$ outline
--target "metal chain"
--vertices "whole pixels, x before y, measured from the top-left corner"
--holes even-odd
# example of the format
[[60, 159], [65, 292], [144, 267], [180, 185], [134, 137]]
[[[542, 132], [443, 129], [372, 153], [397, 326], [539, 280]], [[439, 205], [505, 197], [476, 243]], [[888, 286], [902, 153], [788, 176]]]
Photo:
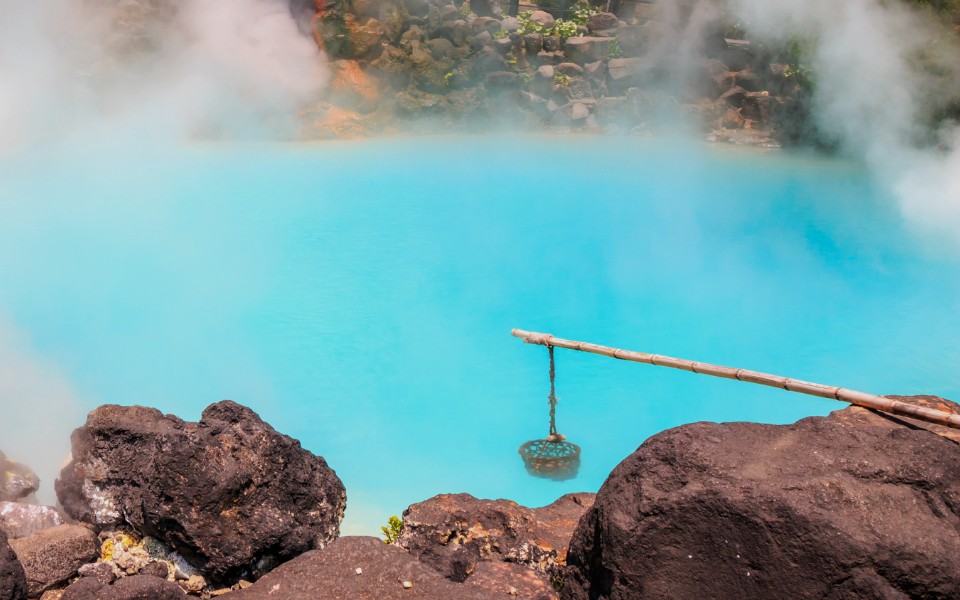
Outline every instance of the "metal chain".
[[550, 382], [550, 393], [548, 397], [548, 401], [550, 406], [550, 435], [557, 435], [555, 416], [557, 402], [557, 398], [555, 394], [555, 373], [554, 350], [553, 346], [548, 345], [549, 358], [550, 362], [549, 372]]

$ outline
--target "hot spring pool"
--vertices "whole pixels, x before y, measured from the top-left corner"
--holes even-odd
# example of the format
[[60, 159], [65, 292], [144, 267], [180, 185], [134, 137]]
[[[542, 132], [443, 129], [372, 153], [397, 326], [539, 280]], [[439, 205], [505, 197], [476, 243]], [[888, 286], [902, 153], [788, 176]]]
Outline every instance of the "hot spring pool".
[[367, 141], [306, 146], [262, 144], [137, 150], [78, 148], [4, 159], [0, 166], [0, 304], [2, 356], [35, 365], [29, 375], [6, 372], [6, 439], [65, 448], [67, 432], [100, 403], [145, 404], [194, 420], [208, 403], [228, 397], [255, 408], [273, 426], [329, 460], [348, 488], [347, 533], [375, 534], [388, 517], [438, 492], [460, 492], [542, 506], [565, 492], [597, 489], [611, 468], [649, 436], [665, 428], [699, 420], [785, 422], [843, 407], [837, 402], [557, 349], [558, 426], [583, 452], [580, 476], [566, 483], [530, 478], [516, 453], [520, 443], [547, 434], [547, 351], [510, 337], [513, 327], [622, 347], [759, 370], [877, 393], [929, 393], [960, 399], [960, 256], [932, 246], [903, 220], [894, 204], [859, 166], [839, 161], [664, 141], [591, 137], [482, 137]]

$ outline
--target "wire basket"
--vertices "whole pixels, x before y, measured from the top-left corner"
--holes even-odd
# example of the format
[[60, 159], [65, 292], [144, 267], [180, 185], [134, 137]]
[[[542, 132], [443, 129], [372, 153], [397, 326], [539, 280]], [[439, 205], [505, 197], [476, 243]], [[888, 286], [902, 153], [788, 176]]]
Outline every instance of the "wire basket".
[[575, 478], [579, 472], [581, 448], [577, 445], [563, 440], [538, 439], [526, 442], [520, 446], [518, 452], [522, 457], [527, 472], [533, 476], [551, 479], [560, 481]]

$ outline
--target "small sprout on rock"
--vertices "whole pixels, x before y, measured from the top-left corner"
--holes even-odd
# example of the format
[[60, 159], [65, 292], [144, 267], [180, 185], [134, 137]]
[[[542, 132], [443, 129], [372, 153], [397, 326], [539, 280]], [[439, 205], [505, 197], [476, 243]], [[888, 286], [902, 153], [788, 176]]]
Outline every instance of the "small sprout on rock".
[[388, 544], [396, 543], [399, 539], [403, 526], [403, 521], [395, 515], [388, 518], [388, 526], [382, 526], [381, 529], [385, 537], [384, 542]]
[[554, 78], [554, 84], [559, 85], [565, 87], [569, 86], [571, 81], [570, 76], [563, 74], [556, 74]]
[[493, 38], [496, 39], [501, 39], [506, 38], [510, 35], [508, 31], [504, 29], [500, 29], [493, 34]]

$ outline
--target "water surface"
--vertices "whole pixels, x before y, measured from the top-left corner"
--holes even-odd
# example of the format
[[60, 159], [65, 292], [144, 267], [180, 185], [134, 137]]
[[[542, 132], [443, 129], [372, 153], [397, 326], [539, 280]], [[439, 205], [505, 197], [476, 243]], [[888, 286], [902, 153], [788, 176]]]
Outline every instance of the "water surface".
[[654, 140], [579, 137], [495, 137], [368, 141], [314, 145], [219, 145], [138, 149], [71, 148], [7, 159], [0, 165], [0, 311], [68, 381], [84, 412], [101, 403], [144, 404], [194, 420], [208, 403], [227, 397], [251, 406], [278, 429], [329, 460], [349, 491], [346, 533], [371, 533], [409, 504], [440, 492], [464, 492], [540, 506], [566, 492], [597, 489], [610, 469], [649, 436], [668, 427], [702, 420], [783, 423], [840, 408], [840, 403], [729, 381], [557, 350], [558, 429], [584, 448], [580, 477], [563, 483], [528, 477], [515, 451], [522, 442], [547, 434], [547, 352], [510, 337], [513, 326], [621, 347], [759, 370], [881, 394], [930, 393], [960, 399], [960, 259], [929, 246], [921, 234], [906, 227], [889, 199], [858, 165], [829, 160]]

